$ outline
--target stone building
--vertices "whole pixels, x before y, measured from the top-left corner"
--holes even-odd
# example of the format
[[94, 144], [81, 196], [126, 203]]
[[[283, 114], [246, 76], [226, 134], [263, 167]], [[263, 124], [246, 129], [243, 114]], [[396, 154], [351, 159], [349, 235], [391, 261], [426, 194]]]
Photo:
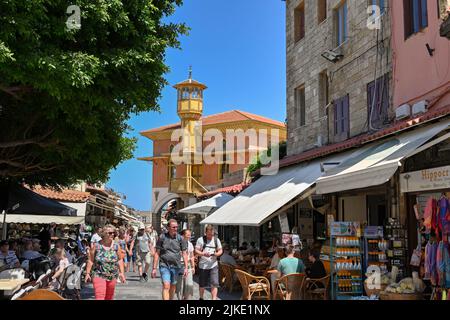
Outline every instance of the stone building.
[[[395, 116], [392, 106], [392, 95], [391, 84], [392, 74], [391, 33], [389, 11], [384, 0], [362, 1], [358, 0], [286, 0], [287, 89], [288, 156], [328, 144], [343, 141], [366, 132], [376, 131], [388, 125]], [[371, 4], [378, 4], [379, 12], [372, 7]], [[370, 112], [372, 105], [374, 112]], [[377, 92], [374, 99], [373, 94]]]

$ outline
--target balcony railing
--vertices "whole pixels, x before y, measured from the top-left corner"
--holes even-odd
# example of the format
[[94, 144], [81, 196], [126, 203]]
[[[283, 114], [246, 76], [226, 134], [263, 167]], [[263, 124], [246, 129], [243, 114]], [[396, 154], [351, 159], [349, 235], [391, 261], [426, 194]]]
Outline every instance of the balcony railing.
[[171, 179], [169, 187], [169, 191], [172, 193], [183, 194], [192, 194], [199, 195], [209, 191], [199, 183], [195, 178], [191, 177], [184, 177], [182, 178], [175, 178]]

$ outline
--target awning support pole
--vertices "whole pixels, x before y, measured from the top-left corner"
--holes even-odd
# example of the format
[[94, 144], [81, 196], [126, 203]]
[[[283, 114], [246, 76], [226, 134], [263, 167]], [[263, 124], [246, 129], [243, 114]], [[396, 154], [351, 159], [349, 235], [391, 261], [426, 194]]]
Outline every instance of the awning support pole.
[[6, 216], [6, 210], [3, 210], [2, 215], [3, 213], [3, 222], [2, 227], [3, 225], [2, 232], [2, 240], [8, 240], [6, 239], [7, 235], [7, 231]]

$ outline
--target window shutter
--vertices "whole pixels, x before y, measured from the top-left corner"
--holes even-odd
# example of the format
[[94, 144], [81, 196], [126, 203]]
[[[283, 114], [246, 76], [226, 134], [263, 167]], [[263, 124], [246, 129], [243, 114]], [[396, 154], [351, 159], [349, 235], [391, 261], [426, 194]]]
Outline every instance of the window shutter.
[[421, 29], [423, 29], [427, 27], [428, 25], [428, 15], [427, 4], [427, 0], [420, 0], [421, 2], [421, 22]]
[[339, 100], [335, 100], [334, 105], [334, 134], [335, 136], [338, 135], [339, 131], [339, 125], [338, 127], [339, 119], [338, 115], [340, 114], [339, 110], [340, 102], [340, 98]]
[[411, 14], [412, 10], [411, 1], [413, 0], [403, 0], [404, 12], [404, 21], [405, 35], [405, 39], [406, 39], [413, 33], [412, 30], [412, 16]]
[[347, 139], [349, 137], [350, 127], [349, 129], [350, 123], [349, 103], [349, 95], [348, 95], [343, 98], [343, 107], [342, 105], [343, 113], [343, 121], [344, 125], [342, 135], [343, 133], [343, 139]]

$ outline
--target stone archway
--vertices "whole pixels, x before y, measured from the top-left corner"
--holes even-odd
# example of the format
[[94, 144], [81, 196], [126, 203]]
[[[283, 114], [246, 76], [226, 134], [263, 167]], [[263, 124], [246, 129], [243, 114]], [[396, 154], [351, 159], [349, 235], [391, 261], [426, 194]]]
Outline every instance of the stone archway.
[[158, 233], [159, 234], [161, 233], [162, 215], [163, 212], [166, 208], [169, 202], [174, 201], [172, 200], [177, 200], [177, 202], [181, 202], [182, 201], [178, 194], [169, 194], [165, 196], [165, 197], [158, 201], [154, 207], [152, 217], [152, 224], [154, 228]]

